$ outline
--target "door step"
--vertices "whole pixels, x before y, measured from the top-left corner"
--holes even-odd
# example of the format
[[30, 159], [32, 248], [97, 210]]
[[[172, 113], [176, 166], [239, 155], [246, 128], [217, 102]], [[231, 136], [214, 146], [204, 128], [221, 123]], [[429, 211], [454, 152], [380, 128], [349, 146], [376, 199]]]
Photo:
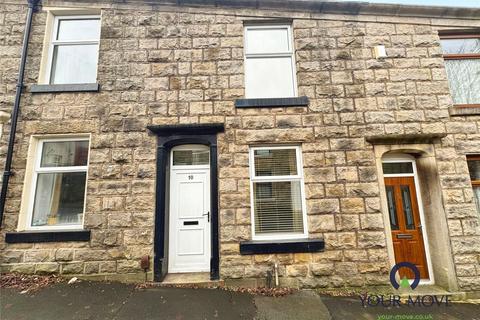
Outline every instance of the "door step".
[[210, 280], [210, 273], [206, 272], [204, 273], [179, 273], [167, 274], [163, 281], [159, 284], [160, 286], [181, 287], [205, 287], [203, 288], [212, 287], [220, 287], [224, 286], [224, 280]]

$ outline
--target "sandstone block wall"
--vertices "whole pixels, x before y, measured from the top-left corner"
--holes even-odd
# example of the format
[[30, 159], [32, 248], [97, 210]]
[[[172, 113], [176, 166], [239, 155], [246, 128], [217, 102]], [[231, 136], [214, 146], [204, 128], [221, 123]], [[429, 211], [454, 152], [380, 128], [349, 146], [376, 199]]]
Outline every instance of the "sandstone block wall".
[[[421, 18], [327, 15], [240, 9], [128, 6], [130, 5], [84, 4], [101, 8], [102, 23], [98, 71], [99, 93], [31, 94], [28, 86], [37, 82], [47, 13], [41, 11], [35, 15], [26, 72], [26, 91], [23, 96], [14, 156], [14, 175], [11, 179], [4, 223], [0, 235], [2, 271], [105, 275], [138, 273], [140, 256], [153, 254], [156, 138], [145, 129], [147, 125], [224, 122], [226, 129], [219, 137], [220, 272], [223, 279], [263, 278], [275, 261], [279, 262], [281, 276], [288, 281], [305, 286], [337, 287], [387, 283], [389, 265], [383, 216], [380, 204], [378, 175], [372, 146], [365, 141], [365, 135], [429, 133], [447, 133], [446, 137], [434, 147], [441, 182], [443, 204], [447, 213], [449, 233], [458, 282], [462, 290], [480, 290], [480, 218], [475, 209], [465, 153], [480, 153], [480, 116], [450, 117], [448, 109], [452, 104], [437, 33], [437, 29], [479, 27], [480, 20], [448, 20]], [[4, 244], [4, 233], [16, 231], [30, 137], [36, 134], [92, 133], [85, 226], [92, 231], [91, 242], [20, 244]], [[251, 239], [248, 149], [251, 144], [301, 144], [303, 155], [309, 234], [310, 238], [325, 237], [326, 252], [244, 256], [239, 254], [239, 241]], [[311, 101], [308, 107], [253, 109], [235, 109], [233, 101], [244, 96], [243, 41], [243, 19], [293, 17], [293, 25], [299, 95], [307, 95]], [[0, 6], [0, 110], [12, 108], [26, 9], [25, 5], [7, 3]], [[372, 47], [378, 44], [386, 45], [388, 59], [374, 59]], [[44, 1], [44, 5], [66, 5], [59, 1]], [[4, 155], [7, 135], [3, 134], [1, 151]]]

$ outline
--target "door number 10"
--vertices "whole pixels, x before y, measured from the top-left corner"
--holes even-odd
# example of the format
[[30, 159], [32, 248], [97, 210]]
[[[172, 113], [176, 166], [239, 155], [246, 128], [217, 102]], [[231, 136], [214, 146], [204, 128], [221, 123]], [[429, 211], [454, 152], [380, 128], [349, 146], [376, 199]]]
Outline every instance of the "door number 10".
[[188, 180], [193, 180], [194, 178], [194, 176], [192, 175], [188, 175]]

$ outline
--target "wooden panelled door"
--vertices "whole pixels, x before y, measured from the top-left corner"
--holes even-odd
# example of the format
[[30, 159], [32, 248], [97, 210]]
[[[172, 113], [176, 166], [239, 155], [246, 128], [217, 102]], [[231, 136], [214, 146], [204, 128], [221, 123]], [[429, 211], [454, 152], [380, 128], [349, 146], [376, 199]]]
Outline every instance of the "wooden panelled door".
[[[394, 250], [396, 263], [405, 262], [409, 262], [417, 266], [420, 273], [421, 279], [429, 279], [429, 272], [427, 264], [422, 228], [420, 217], [414, 177], [385, 177], [385, 183], [388, 207]], [[405, 276], [409, 279], [415, 278], [413, 272], [406, 268], [401, 268], [399, 271], [401, 279]]]

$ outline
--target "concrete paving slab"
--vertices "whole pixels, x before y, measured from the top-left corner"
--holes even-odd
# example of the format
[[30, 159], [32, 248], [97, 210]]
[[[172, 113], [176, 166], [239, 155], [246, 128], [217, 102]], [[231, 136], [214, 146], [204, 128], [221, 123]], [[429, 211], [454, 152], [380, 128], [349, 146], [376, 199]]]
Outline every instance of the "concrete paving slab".
[[119, 283], [85, 282], [80, 282], [70, 285], [63, 283], [50, 286], [32, 294], [21, 294], [12, 290], [2, 289], [0, 297], [1, 308], [0, 313], [0, 319], [5, 320], [58, 320], [69, 319], [76, 320], [85, 319], [94, 320], [113, 319], [124, 303], [133, 292], [133, 286]]
[[263, 320], [330, 320], [331, 318], [329, 311], [323, 303], [320, 297], [313, 291], [300, 291], [291, 295], [280, 297], [268, 297], [258, 296], [254, 298], [257, 309], [257, 320]]
[[178, 320], [215, 319], [254, 319], [255, 315], [255, 307], [253, 303], [253, 299], [251, 295], [215, 289], [165, 288], [161, 287], [140, 290], [136, 290], [129, 300], [125, 307], [120, 310], [115, 319], [121, 320], [142, 319], [163, 319], [167, 320], [172, 319]]

